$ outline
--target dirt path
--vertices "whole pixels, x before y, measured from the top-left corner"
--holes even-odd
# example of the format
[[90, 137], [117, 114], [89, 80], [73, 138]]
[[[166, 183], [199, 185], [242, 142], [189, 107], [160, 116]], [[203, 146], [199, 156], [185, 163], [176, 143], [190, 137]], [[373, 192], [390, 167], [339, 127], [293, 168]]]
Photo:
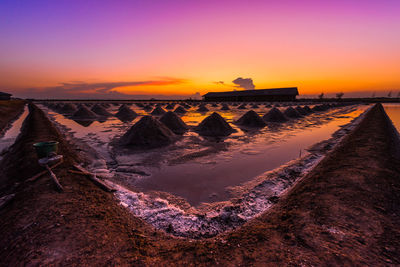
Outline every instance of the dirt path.
[[[22, 133], [0, 166], [4, 171], [0, 182], [9, 186], [0, 192], [12, 192], [16, 194], [14, 201], [0, 212], [0, 265], [47, 264], [78, 265], [151, 265], [157, 266], [188, 265], [214, 266], [265, 265], [277, 266], [282, 265], [367, 265], [376, 266], [400, 264], [400, 162], [395, 156], [394, 132], [381, 106], [376, 106], [350, 135], [307, 176], [293, 188], [270, 210], [235, 231], [208, 240], [194, 241], [173, 238], [155, 230], [139, 219], [132, 216], [123, 208], [117, 205], [112, 195], [102, 191], [84, 178], [67, 172], [73, 161], [80, 161], [77, 155], [41, 111], [35, 107], [31, 107], [31, 112], [24, 124]], [[65, 189], [65, 193], [57, 193], [47, 175], [34, 183], [23, 183], [26, 179], [41, 169], [37, 164], [32, 146], [34, 142], [48, 139], [59, 140], [61, 153], [66, 156], [66, 162], [55, 171]]]
[[2, 136], [12, 121], [13, 121], [18, 118], [19, 115], [23, 112], [23, 108], [25, 104], [25, 101], [21, 100], [0, 100], [0, 136]]

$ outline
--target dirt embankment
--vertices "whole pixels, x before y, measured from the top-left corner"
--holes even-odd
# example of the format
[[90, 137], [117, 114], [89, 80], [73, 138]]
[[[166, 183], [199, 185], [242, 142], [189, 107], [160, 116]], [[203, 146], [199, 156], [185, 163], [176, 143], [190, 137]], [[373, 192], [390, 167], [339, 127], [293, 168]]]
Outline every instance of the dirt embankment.
[[[393, 150], [395, 142], [393, 130], [381, 106], [375, 106], [356, 129], [308, 175], [281, 198], [270, 210], [236, 230], [208, 240], [196, 241], [173, 238], [156, 231], [139, 219], [132, 216], [124, 209], [117, 205], [112, 195], [105, 193], [81, 176], [68, 173], [71, 163], [79, 160], [63, 139], [61, 135], [39, 109], [32, 107], [31, 112], [24, 124], [22, 134], [5, 159], [10, 164], [4, 173], [11, 182], [21, 182], [20, 186], [14, 188], [15, 200], [0, 212], [0, 265], [47, 264], [78, 265], [152, 265], [156, 266], [187, 265], [211, 266], [268, 265], [275, 266], [284, 265], [364, 265], [379, 266], [400, 264], [400, 163]], [[61, 140], [61, 151], [66, 157], [66, 162], [55, 171], [65, 189], [65, 193], [57, 193], [47, 175], [34, 183], [23, 183], [24, 180], [39, 170], [32, 147], [33, 142], [48, 139]]]
[[18, 118], [19, 115], [23, 112], [23, 108], [25, 104], [25, 101], [21, 100], [0, 100], [0, 136], [2, 136], [12, 121], [13, 121]]

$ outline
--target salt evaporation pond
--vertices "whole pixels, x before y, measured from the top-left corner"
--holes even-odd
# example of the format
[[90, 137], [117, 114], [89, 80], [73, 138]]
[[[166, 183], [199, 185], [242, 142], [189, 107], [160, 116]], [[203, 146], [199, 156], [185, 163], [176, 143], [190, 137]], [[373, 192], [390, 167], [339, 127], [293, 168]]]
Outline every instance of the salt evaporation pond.
[[[192, 108], [181, 119], [190, 126], [195, 126], [207, 116], [216, 111], [238, 131], [225, 139], [218, 142], [206, 139], [191, 131], [187, 132], [177, 143], [168, 147], [142, 152], [115, 151], [111, 143], [125, 132], [144, 115], [149, 114], [136, 106], [130, 106], [140, 116], [130, 123], [125, 123], [112, 116], [103, 122], [96, 121], [86, 127], [55, 112], [48, 110], [49, 115], [58, 123], [67, 127], [74, 137], [85, 142], [97, 151], [105, 160], [103, 166], [99, 160], [92, 170], [98, 173], [110, 172], [109, 177], [115, 175], [112, 179], [134, 190], [147, 192], [152, 191], [164, 191], [186, 199], [192, 205], [197, 205], [203, 202], [211, 202], [225, 200], [231, 197], [229, 187], [239, 185], [265, 172], [276, 168], [308, 152], [305, 150], [314, 144], [327, 139], [343, 125], [348, 123], [366, 110], [367, 106], [356, 106], [338, 107], [322, 112], [314, 113], [299, 119], [295, 119], [277, 126], [269, 126], [257, 131], [247, 132], [231, 123], [252, 108], [242, 110], [235, 107], [225, 112], [219, 108], [208, 105], [210, 111], [202, 114], [196, 111], [197, 107]], [[270, 109], [261, 107], [254, 110], [262, 116]], [[114, 115], [119, 107], [114, 107], [107, 109]]]
[[392, 121], [398, 132], [399, 130], [400, 132], [400, 104], [398, 103], [389, 103], [383, 105], [386, 112], [389, 117]]
[[6, 131], [4, 135], [0, 137], [0, 161], [2, 158], [2, 153], [12, 145], [15, 141], [20, 132], [20, 131], [22, 124], [29, 112], [27, 106], [25, 106], [24, 109], [23, 113], [18, 117], [18, 119], [13, 122], [10, 128]]

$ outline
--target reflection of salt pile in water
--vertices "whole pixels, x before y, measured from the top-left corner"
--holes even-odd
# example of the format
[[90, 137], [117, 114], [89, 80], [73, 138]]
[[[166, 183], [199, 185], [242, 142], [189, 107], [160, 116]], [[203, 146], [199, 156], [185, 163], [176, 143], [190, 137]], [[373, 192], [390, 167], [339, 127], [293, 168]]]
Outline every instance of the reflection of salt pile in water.
[[93, 112], [86, 107], [87, 106], [82, 106], [73, 114], [72, 118], [78, 120], [92, 120], [97, 119], [98, 116]]
[[292, 107], [288, 107], [284, 112], [284, 116], [285, 114], [287, 117], [294, 118], [298, 118], [302, 116], [293, 108]]
[[261, 128], [266, 126], [266, 124], [264, 121], [255, 111], [251, 110], [247, 112], [241, 117], [235, 123], [241, 126], [256, 128]]
[[163, 115], [167, 112], [160, 106], [157, 106], [151, 113], [152, 115], [161, 116], [159, 115]]
[[73, 114], [78, 110], [74, 104], [69, 103], [65, 104], [62, 108], [60, 108], [59, 112], [62, 114], [69, 114], [67, 115]]
[[206, 112], [210, 110], [203, 104], [201, 105], [200, 105], [197, 111], [200, 112]]
[[131, 121], [137, 117], [138, 115], [137, 113], [132, 110], [127, 106], [126, 105], [122, 105], [119, 109], [119, 110], [115, 115], [116, 117], [122, 121]]
[[166, 107], [167, 110], [171, 110], [174, 109], [175, 105], [176, 104], [170, 103], [172, 104], [168, 104]]
[[239, 106], [238, 109], [246, 109], [246, 104], [243, 104]]
[[176, 136], [169, 128], [159, 121], [151, 116], [144, 116], [135, 124], [120, 138], [119, 143], [123, 146], [134, 148], [155, 148], [165, 146], [173, 143], [176, 138]]
[[221, 136], [227, 136], [236, 131], [217, 113], [215, 112], [209, 116], [202, 121], [196, 128], [196, 131], [201, 135], [208, 136], [212, 136], [216, 137]]
[[309, 113], [305, 111], [302, 107], [298, 106], [294, 109], [299, 113], [299, 114], [303, 116], [308, 114]]
[[223, 104], [221, 110], [230, 110], [229, 106], [227, 104]]
[[112, 114], [107, 111], [103, 106], [97, 104], [95, 105], [91, 108], [92, 111], [98, 115], [105, 117], [112, 116]]
[[284, 115], [278, 108], [275, 107], [273, 108], [263, 116], [263, 119], [268, 122], [286, 122], [287, 120], [287, 119]]
[[160, 123], [161, 122], [164, 124], [172, 131], [176, 134], [182, 134], [187, 131], [188, 127], [178, 115], [176, 115], [176, 113], [169, 111], [167, 113], [163, 115], [160, 119]]
[[181, 114], [185, 114], [187, 111], [182, 106], [178, 106], [174, 111], [176, 113]]

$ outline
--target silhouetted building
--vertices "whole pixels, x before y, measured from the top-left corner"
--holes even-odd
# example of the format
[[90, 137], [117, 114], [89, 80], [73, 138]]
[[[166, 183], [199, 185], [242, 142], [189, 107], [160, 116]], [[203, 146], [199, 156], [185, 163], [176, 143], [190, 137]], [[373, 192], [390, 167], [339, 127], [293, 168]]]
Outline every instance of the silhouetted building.
[[10, 100], [11, 98], [11, 94], [6, 93], [2, 92], [0, 92], [0, 100]]
[[205, 101], [294, 101], [298, 95], [298, 91], [297, 87], [290, 87], [288, 88], [281, 88], [249, 90], [238, 91], [218, 92], [210, 92], [202, 96]]

